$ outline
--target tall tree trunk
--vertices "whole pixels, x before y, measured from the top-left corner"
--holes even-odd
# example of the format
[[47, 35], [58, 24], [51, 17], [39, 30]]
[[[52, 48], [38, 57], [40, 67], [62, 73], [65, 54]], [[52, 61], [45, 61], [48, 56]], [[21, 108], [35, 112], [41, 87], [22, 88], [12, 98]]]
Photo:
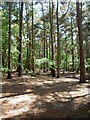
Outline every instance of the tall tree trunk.
[[52, 61], [54, 59], [54, 55], [53, 48], [53, 6], [54, 8], [53, 4], [53, 0], [52, 1], [52, 17], [51, 15], [52, 22], [51, 20], [52, 31], [51, 29], [52, 33], [51, 31], [52, 35], [50, 36], [52, 36], [51, 40], [52, 52]]
[[53, 0], [52, 1], [52, 9], [51, 11], [51, 7], [50, 3], [51, 5], [50, 0], [49, 1], [49, 8], [50, 20], [50, 33], [51, 43], [51, 47], [52, 57], [52, 61], [54, 57], [53, 54]]
[[72, 46], [72, 72], [74, 72], [74, 48], [73, 37], [73, 33], [72, 20], [72, 16], [71, 18], [71, 34]]
[[50, 57], [51, 53], [51, 7], [50, 3], [51, 5], [50, 0], [49, 1], [49, 17], [50, 23], [50, 27], [49, 31], [50, 31], [49, 44], [49, 61], [51, 59], [51, 55]]
[[40, 40], [38, 38], [38, 50], [39, 54], [38, 55], [40, 60], [41, 56], [40, 50], [41, 52]]
[[89, 46], [88, 38], [87, 36], [86, 41], [86, 62], [88, 60], [89, 56], [89, 47], [88, 44]]
[[67, 45], [66, 43], [65, 52], [66, 56], [65, 63], [65, 69], [67, 72]]
[[9, 3], [9, 36], [8, 41], [9, 39], [8, 44], [8, 74], [7, 79], [11, 79], [11, 3]]
[[[46, 44], [45, 35], [45, 21], [44, 14], [43, 5], [42, 3], [42, 8], [43, 18], [43, 22], [44, 34], [44, 59], [45, 57], [45, 42]], [[45, 71], [45, 61], [44, 63], [44, 73]]]
[[56, 44], [55, 33], [54, 36], [54, 52], [56, 52]]
[[[68, 56], [67, 49], [67, 38], [65, 38], [65, 44], [66, 42], [65, 47], [65, 52], [66, 56], [65, 61], [65, 71], [69, 70], [67, 68], [67, 54]], [[66, 33], [66, 29], [65, 32], [65, 36], [67, 36]]]
[[29, 47], [27, 42], [27, 54], [26, 63], [26, 67], [29, 71], [28, 67], [29, 59], [28, 61], [29, 54], [28, 56], [29, 50], [28, 49]]
[[50, 54], [50, 36], [49, 39], [49, 61], [51, 59]]
[[33, 0], [32, 1], [32, 70], [34, 74], [34, 40], [33, 27]]
[[[46, 37], [46, 56], [48, 60], [48, 42]], [[48, 70], [48, 61], [46, 67], [47, 65], [47, 72]]]
[[59, 25], [58, 12], [58, 0], [57, 1], [57, 14], [56, 12], [57, 16], [57, 78], [61, 77], [60, 76], [60, 44], [59, 31]]
[[5, 63], [4, 58], [4, 54], [2, 57], [2, 65], [4, 69], [4, 61]]
[[29, 41], [27, 43], [27, 61], [26, 66], [27, 64], [27, 69], [30, 70], [30, 50], [31, 46], [30, 37], [29, 24], [29, 14], [27, 10], [26, 9], [27, 19], [27, 39], [29, 39]]
[[[50, 21], [50, 31], [51, 45], [51, 55], [52, 59], [51, 57], [53, 63], [54, 56], [53, 49], [53, 0], [52, 1], [52, 10], [51, 7], [50, 3], [51, 5], [50, 0], [49, 1], [49, 7]], [[54, 64], [52, 64], [51, 67], [51, 76], [54, 77], [55, 77], [55, 75]]]
[[21, 4], [20, 17], [19, 30], [19, 37], [20, 41], [19, 46], [19, 58], [18, 63], [19, 61], [18, 70], [18, 76], [22, 76], [22, 24], [23, 10], [23, 1]]
[[65, 65], [66, 68], [66, 72], [67, 70], [67, 49], [66, 52], [66, 67]]
[[[77, 10], [77, 25], [78, 25], [78, 34], [79, 34], [79, 46], [80, 47], [79, 50], [80, 50], [80, 83], [83, 83], [87, 81], [85, 80], [84, 52], [83, 52], [83, 36], [82, 36], [82, 14], [81, 13], [82, 13], [82, 9], [81, 8], [82, 8], [82, 3], [81, 4], [79, 2], [76, 2], [76, 10]], [[81, 5], [81, 6], [80, 6]], [[80, 7], [81, 7], [81, 8]]]

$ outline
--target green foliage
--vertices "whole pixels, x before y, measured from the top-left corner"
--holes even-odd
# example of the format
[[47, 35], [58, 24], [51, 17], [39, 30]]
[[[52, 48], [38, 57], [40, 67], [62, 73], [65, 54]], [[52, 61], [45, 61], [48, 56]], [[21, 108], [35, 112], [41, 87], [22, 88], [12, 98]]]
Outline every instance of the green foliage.
[[11, 65], [12, 69], [15, 68], [17, 68], [18, 62], [18, 49], [17, 51], [16, 47], [12, 46], [11, 49]]
[[47, 58], [42, 58], [40, 59], [36, 59], [35, 62], [35, 67], [40, 69], [44, 68], [44, 62], [45, 64], [49, 62]]
[[[52, 66], [53, 64], [55, 69], [56, 67], [56, 61], [52, 61], [47, 58], [42, 58], [40, 59], [36, 59], [35, 62], [35, 68], [43, 69], [44, 67], [44, 63], [46, 67], [46, 69], [50, 69]], [[48, 65], [48, 66], [47, 67], [47, 65]]]
[[1, 71], [4, 73], [7, 73], [8, 72], [8, 68], [4, 68], [6, 67], [2, 68], [1, 67]]
[[86, 70], [89, 72], [90, 72], [90, 58], [88, 58], [86, 63], [85, 66]]
[[31, 71], [27, 69], [23, 70], [25, 71], [25, 74], [31, 74]]
[[[27, 17], [25, 9], [24, 10], [23, 22], [22, 39], [22, 66], [25, 71], [26, 74], [32, 74], [32, 71], [26, 69], [27, 59], [27, 45], [29, 38], [30, 37], [31, 46], [30, 47], [30, 64], [32, 64], [32, 52], [34, 51], [35, 68], [36, 70], [38, 69], [40, 70], [44, 68], [44, 64], [45, 64], [45, 68], [50, 70], [50, 69], [52, 66], [53, 65], [56, 70], [57, 66], [57, 48], [55, 48], [55, 44], [57, 45], [57, 37], [56, 12], [55, 14], [56, 8], [54, 3], [53, 20], [53, 38], [55, 34], [55, 42], [54, 39], [53, 39], [54, 45], [54, 59], [53, 61], [48, 59], [49, 57], [49, 46], [50, 30], [49, 9], [46, 8], [49, 8], [44, 6], [45, 11], [44, 9], [45, 25], [45, 37], [47, 41], [47, 45], [46, 47], [45, 45], [45, 50], [48, 45], [48, 58], [43, 58], [44, 42], [44, 37], [43, 22], [42, 9], [39, 8], [39, 13], [37, 7], [34, 8], [34, 50], [32, 50], [32, 19], [31, 14], [32, 16], [32, 9], [31, 4], [30, 2], [28, 6], [29, 18], [29, 27], [30, 35], [28, 38], [27, 36], [28, 32], [27, 31]], [[78, 43], [76, 37], [77, 39], [77, 32], [76, 15], [75, 10], [76, 12], [75, 4], [72, 4], [71, 2], [72, 13], [69, 9], [69, 11], [63, 22], [60, 26], [60, 51], [61, 49], [60, 56], [60, 67], [61, 71], [65, 70], [66, 66], [66, 52], [67, 54], [67, 69], [70, 71], [72, 71], [72, 55], [71, 51], [73, 47], [74, 49], [74, 67], [76, 71], [80, 63], [78, 62], [80, 61], [78, 57]], [[18, 52], [19, 46], [19, 11], [19, 4], [18, 2], [16, 3], [12, 3], [11, 20], [11, 69], [16, 69], [19, 64], [18, 62], [19, 50]], [[1, 15], [2, 13], [2, 53], [4, 65], [3, 66], [3, 71], [7, 72], [8, 71], [7, 66], [8, 68], [8, 42], [9, 22], [9, 4], [3, 3], [2, 4], [2, 10], [0, 13]], [[83, 9], [84, 9], [82, 17], [83, 17], [83, 22], [82, 20], [83, 25], [83, 29], [84, 45], [84, 49], [86, 46], [86, 37], [88, 38], [89, 25], [88, 20], [89, 20], [88, 13], [88, 9], [89, 9], [88, 5], [83, 5]], [[90, 59], [89, 57], [86, 63], [85, 62], [85, 67], [87, 71], [90, 71]], [[71, 18], [72, 16], [73, 28], [73, 41], [74, 45], [72, 45], [71, 34]], [[61, 10], [65, 12], [65, 6], [64, 8], [61, 4]], [[59, 19], [62, 15], [62, 12], [59, 11]], [[51, 44], [50, 46], [50, 55], [51, 53]], [[48, 5], [46, 2], [45, 4], [48, 6]], [[86, 48], [84, 51], [86, 52]], [[39, 53], [40, 51], [40, 55], [39, 57]]]

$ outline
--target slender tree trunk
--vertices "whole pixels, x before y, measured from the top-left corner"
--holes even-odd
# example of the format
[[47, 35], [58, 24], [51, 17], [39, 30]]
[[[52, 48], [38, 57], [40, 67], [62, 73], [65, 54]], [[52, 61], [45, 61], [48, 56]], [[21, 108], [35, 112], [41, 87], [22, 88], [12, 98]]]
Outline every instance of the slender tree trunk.
[[[65, 44], [66, 42], [65, 47], [65, 52], [66, 56], [65, 61], [65, 71], [69, 70], [67, 68], [67, 54], [68, 56], [67, 49], [67, 39], [65, 39]], [[65, 32], [65, 37], [66, 35], [66, 30]]]
[[[46, 56], [48, 60], [48, 42], [46, 37]], [[48, 70], [48, 61], [47, 63], [47, 72]]]
[[29, 41], [27, 43], [27, 61], [26, 66], [27, 64], [27, 69], [30, 70], [30, 50], [31, 46], [30, 37], [29, 24], [29, 14], [27, 10], [26, 9], [27, 19], [27, 39], [29, 39]]
[[[80, 59], [80, 55], [79, 48], [79, 35], [78, 32], [76, 38], [77, 42], [76, 40], [77, 44], [77, 49], [78, 61]], [[79, 64], [76, 70], [76, 73], [79, 73], [80, 68], [80, 64]]]
[[52, 61], [54, 59], [54, 55], [53, 48], [53, 6], [54, 8], [53, 4], [53, 0], [52, 1], [52, 17], [51, 15], [52, 21], [51, 20], [52, 25], [51, 23], [52, 28], [51, 32], [52, 30], [51, 34], [52, 32], [52, 38], [51, 42], [52, 48]]
[[22, 24], [23, 10], [23, 1], [21, 4], [20, 17], [20, 21], [19, 26], [20, 24], [19, 29], [19, 37], [20, 41], [19, 46], [19, 59], [18, 63], [19, 61], [18, 70], [18, 76], [22, 76]]
[[41, 49], [40, 42], [38, 39], [38, 44], [39, 48], [38, 46], [39, 56], [38, 54], [40, 60], [41, 57], [40, 52]]
[[2, 56], [2, 65], [4, 69], [4, 64], [5, 60], [4, 62], [4, 56]]
[[[29, 64], [28, 57], [29, 56], [28, 53], [29, 53], [28, 46], [28, 40], [27, 43], [27, 55], [26, 66], [27, 70], [28, 68], [28, 62]], [[27, 41], [28, 39], [28, 14], [27, 7], [26, 5], [26, 9], [27, 21]]]
[[32, 70], [34, 74], [34, 40], [33, 27], [33, 0], [32, 1]]
[[27, 42], [27, 55], [26, 66], [27, 70], [28, 68], [28, 61], [29, 63], [28, 59], [29, 55], [28, 54], [29, 52], [28, 47], [29, 47]]
[[88, 60], [89, 56], [89, 47], [88, 44], [89, 46], [88, 39], [88, 38], [86, 38], [86, 62]]
[[49, 1], [49, 17], [50, 23], [50, 27], [49, 31], [50, 31], [49, 44], [49, 61], [51, 58], [51, 7], [50, 3], [51, 5], [50, 0]]
[[8, 74], [7, 79], [11, 79], [11, 3], [9, 3], [9, 36], [8, 41], [9, 39], [8, 44]]
[[67, 70], [67, 50], [66, 52], [66, 72]]
[[66, 44], [65, 51], [66, 57], [65, 62], [66, 66], [65, 64], [65, 69], [67, 72], [67, 46]]
[[[49, 7], [50, 21], [50, 31], [51, 45], [51, 55], [52, 59], [51, 57], [53, 63], [54, 56], [53, 49], [53, 0], [52, 1], [52, 10], [51, 7], [50, 3], [51, 5], [50, 0], [49, 1]], [[54, 77], [55, 77], [55, 73], [54, 64], [52, 64], [51, 67], [51, 76]]]
[[57, 1], [57, 14], [56, 12], [57, 16], [57, 78], [61, 77], [60, 76], [60, 44], [59, 31], [59, 25], [58, 12], [58, 0]]
[[[43, 5], [42, 3], [42, 8], [43, 18], [43, 22], [44, 34], [44, 59], [45, 57], [45, 42], [46, 44], [45, 40], [46, 42], [45, 37], [45, 21], [44, 14]], [[45, 71], [45, 61], [44, 63], [44, 73]]]
[[77, 43], [77, 49], [78, 59], [80, 59], [79, 47], [79, 34], [78, 33], [76, 37], [77, 41], [78, 45]]
[[[19, 4], [18, 15], [18, 20], [19, 30], [20, 28], [20, 6], [21, 6], [20, 2], [16, 5], [18, 6]], [[19, 52], [19, 43], [20, 39], [18, 35], [17, 37], [17, 49]], [[19, 57], [18, 59], [18, 63], [19, 65]], [[17, 67], [17, 73], [18, 71], [18, 66]]]
[[51, 59], [50, 54], [50, 36], [49, 39], [49, 61]]
[[54, 52], [56, 52], [56, 44], [55, 33], [54, 36]]
[[[79, 46], [80, 47], [79, 50], [80, 50], [80, 83], [83, 83], [87, 81], [85, 80], [84, 52], [83, 52], [83, 36], [82, 36], [82, 15], [81, 14], [82, 13], [81, 11], [82, 11], [80, 8], [80, 7], [82, 8], [81, 6], [82, 6], [82, 3], [81, 4], [79, 2], [76, 2], [76, 10], [77, 10], [77, 25], [78, 25], [78, 34], [79, 34]], [[80, 6], [81, 5], [81, 6]]]
[[28, 32], [29, 38], [29, 42], [28, 53], [29, 51], [28, 56], [29, 66], [29, 70], [31, 70], [30, 58], [31, 52], [31, 38], [29, 26], [29, 22], [28, 25]]
[[71, 34], [72, 46], [72, 72], [74, 72], [74, 49], [73, 36], [73, 32], [72, 21], [72, 17], [71, 19]]
[[53, 54], [53, 0], [52, 3], [52, 9], [51, 11], [51, 7], [50, 3], [51, 5], [50, 0], [49, 1], [49, 7], [50, 19], [50, 31], [51, 43], [51, 47], [52, 57], [52, 61], [54, 57]]

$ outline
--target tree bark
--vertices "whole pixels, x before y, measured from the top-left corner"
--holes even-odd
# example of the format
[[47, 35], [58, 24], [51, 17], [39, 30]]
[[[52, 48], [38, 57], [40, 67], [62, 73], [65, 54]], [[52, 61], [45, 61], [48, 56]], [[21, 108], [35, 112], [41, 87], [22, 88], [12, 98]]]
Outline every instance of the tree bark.
[[54, 36], [54, 51], [56, 54], [56, 44], [55, 33]]
[[52, 29], [51, 32], [52, 30], [51, 34], [52, 33], [52, 35], [50, 36], [52, 36], [51, 40], [52, 52], [52, 62], [54, 58], [53, 45], [53, 1], [53, 0], [52, 1], [52, 10], [51, 23], [52, 28], [51, 26]]
[[[46, 37], [46, 56], [48, 60], [48, 42]], [[47, 65], [47, 72], [48, 70], [48, 61], [46, 67]]]
[[51, 46], [51, 5], [50, 4], [51, 4], [50, 0], [49, 0], [49, 15], [50, 27], [49, 31], [50, 31], [49, 44], [49, 61], [51, 58], [50, 54], [51, 56], [51, 48], [50, 50]]
[[41, 52], [40, 40], [38, 40], [38, 48], [39, 54], [38, 55], [40, 60], [41, 56], [41, 54], [40, 50]]
[[8, 45], [8, 74], [7, 79], [11, 79], [11, 3], [9, 3], [9, 32]]
[[50, 36], [49, 39], [49, 61], [51, 59], [50, 52]]
[[22, 24], [23, 10], [23, 1], [21, 4], [20, 17], [20, 21], [19, 26], [20, 24], [19, 29], [19, 37], [20, 41], [19, 46], [19, 58], [18, 63], [19, 61], [18, 70], [18, 77], [21, 76], [22, 76]]
[[51, 7], [50, 3], [51, 5], [50, 0], [49, 1], [49, 8], [50, 20], [50, 33], [51, 43], [51, 47], [52, 59], [52, 61], [54, 57], [53, 52], [53, 0], [52, 1], [52, 10]]
[[73, 31], [72, 20], [72, 16], [71, 18], [71, 34], [72, 46], [72, 72], [74, 72], [74, 49], [73, 36]]
[[32, 71], [34, 74], [34, 40], [33, 27], [33, 0], [32, 1]]
[[67, 45], [66, 43], [65, 52], [66, 56], [65, 63], [65, 69], [67, 72]]
[[29, 24], [29, 14], [27, 10], [26, 9], [27, 19], [27, 39], [29, 39], [29, 41], [27, 43], [27, 61], [26, 66], [27, 64], [27, 69], [30, 70], [30, 50], [31, 46], [30, 37]]
[[[77, 25], [78, 25], [78, 34], [79, 34], [79, 52], [80, 52], [80, 83], [83, 83], [87, 81], [85, 80], [84, 52], [83, 52], [83, 36], [82, 36], [82, 15], [81, 14], [82, 13], [82, 10], [80, 9], [80, 7], [82, 8], [81, 6], [82, 6], [82, 3], [81, 4], [79, 2], [76, 2], [76, 10], [77, 10]], [[80, 6], [81, 5], [81, 6]]]
[[89, 57], [90, 59], [89, 54], [89, 48], [88, 44], [89, 46], [88, 38], [87, 36], [86, 41], [86, 60], [87, 62]]
[[58, 12], [58, 0], [57, 1], [57, 14], [56, 12], [57, 16], [57, 78], [61, 77], [60, 76], [60, 44], [59, 31], [59, 25]]
[[[46, 44], [45, 35], [45, 21], [44, 14], [43, 5], [42, 3], [42, 7], [43, 19], [43, 23], [44, 35], [44, 59], [45, 57], [45, 42]], [[44, 63], [44, 73], [45, 71], [45, 61]]]

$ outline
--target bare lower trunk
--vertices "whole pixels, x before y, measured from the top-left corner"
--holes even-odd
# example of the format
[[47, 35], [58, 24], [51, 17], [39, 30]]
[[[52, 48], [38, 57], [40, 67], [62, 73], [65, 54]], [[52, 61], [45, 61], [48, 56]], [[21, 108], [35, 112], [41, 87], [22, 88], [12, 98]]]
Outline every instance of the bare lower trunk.
[[67, 49], [66, 52], [66, 60], [65, 58], [66, 63], [65, 68], [66, 66], [66, 72], [67, 70]]
[[61, 77], [60, 76], [60, 44], [59, 31], [59, 25], [58, 12], [58, 0], [57, 1], [57, 78]]
[[54, 51], [56, 54], [56, 45], [55, 34], [54, 35]]
[[49, 8], [50, 20], [50, 32], [51, 44], [51, 50], [52, 60], [52, 62], [54, 57], [53, 52], [53, 0], [52, 3], [52, 10], [51, 7], [50, 3], [51, 5], [50, 0], [49, 1]]
[[[48, 42], [46, 38], [46, 56], [48, 60]], [[47, 61], [46, 68], [47, 66], [47, 72], [48, 70], [48, 63]]]
[[49, 39], [49, 61], [51, 59], [50, 56], [50, 36]]
[[72, 72], [74, 72], [74, 49], [73, 36], [73, 32], [72, 21], [72, 17], [71, 19], [71, 33], [72, 45]]
[[38, 46], [39, 56], [38, 54], [40, 60], [41, 56], [40, 54], [41, 52], [40, 53], [41, 48], [39, 40], [38, 39], [38, 44], [39, 48]]
[[32, 1], [32, 70], [34, 74], [34, 41], [33, 28], [33, 0]]
[[19, 29], [19, 34], [20, 38], [19, 51], [19, 62], [18, 60], [19, 64], [17, 69], [18, 71], [18, 76], [22, 76], [22, 23], [23, 9], [23, 1], [21, 4], [20, 17], [20, 21], [19, 26], [20, 24]]
[[[79, 43], [80, 57], [80, 83], [82, 83], [86, 82], [85, 77], [85, 72], [84, 59], [83, 45], [83, 41], [82, 30], [82, 15], [81, 17], [82, 10], [81, 11], [80, 7], [82, 8], [82, 3], [81, 4], [78, 2], [76, 2], [77, 12], [77, 19], [78, 29], [79, 39]], [[80, 6], [80, 5], [81, 5], [81, 6]]]
[[[44, 14], [43, 5], [42, 3], [42, 7], [43, 19], [43, 23], [44, 35], [44, 59], [45, 57], [45, 21]], [[45, 61], [44, 63], [44, 73], [45, 71]]]
[[88, 38], [86, 38], [86, 61], [87, 61], [89, 57], [90, 59], [89, 54], [89, 45]]
[[26, 9], [27, 19], [27, 39], [29, 39], [29, 41], [27, 43], [27, 61], [26, 66], [27, 64], [27, 69], [30, 70], [30, 47], [31, 49], [30, 37], [29, 24], [29, 14], [27, 10]]
[[8, 74], [7, 78], [10, 79], [11, 79], [11, 59], [10, 61], [11, 57], [11, 3], [9, 3], [9, 36], [8, 41], [9, 39], [8, 44]]

